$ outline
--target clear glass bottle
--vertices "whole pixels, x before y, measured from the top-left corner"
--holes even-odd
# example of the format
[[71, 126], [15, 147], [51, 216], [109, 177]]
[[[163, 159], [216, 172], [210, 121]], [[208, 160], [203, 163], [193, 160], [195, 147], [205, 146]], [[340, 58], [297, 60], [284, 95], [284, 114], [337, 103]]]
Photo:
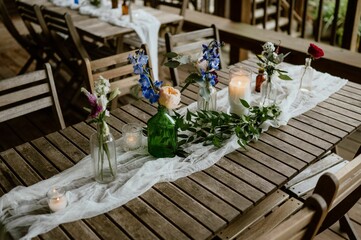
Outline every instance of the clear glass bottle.
[[305, 62], [305, 66], [302, 67], [302, 73], [300, 81], [299, 90], [303, 91], [308, 92], [312, 90], [312, 81], [314, 73], [314, 69], [311, 67], [311, 63], [312, 59], [310, 58], [306, 58]]
[[95, 180], [100, 183], [108, 183], [115, 180], [117, 172], [116, 155], [116, 150], [115, 141], [112, 134], [109, 132], [109, 128], [106, 122], [102, 122], [97, 125], [97, 133], [95, 133], [91, 136], [90, 141], [91, 155], [93, 160], [94, 166], [94, 172]]
[[211, 85], [203, 87], [201, 87], [199, 89], [198, 95], [197, 106], [198, 110], [205, 110], [216, 111], [217, 109], [217, 90]]
[[274, 82], [273, 78], [273, 74], [269, 75], [267, 75], [266, 81], [264, 81], [261, 85], [260, 90], [261, 94], [261, 98], [260, 105], [263, 106], [269, 106], [277, 103], [276, 102], [276, 101], [278, 93], [278, 87], [276, 83]]
[[150, 118], [147, 123], [148, 139], [148, 151], [152, 156], [160, 158], [170, 157], [174, 157], [176, 155], [177, 147], [177, 132], [176, 123], [174, 119], [168, 114], [168, 110], [163, 106], [159, 104], [157, 114]]

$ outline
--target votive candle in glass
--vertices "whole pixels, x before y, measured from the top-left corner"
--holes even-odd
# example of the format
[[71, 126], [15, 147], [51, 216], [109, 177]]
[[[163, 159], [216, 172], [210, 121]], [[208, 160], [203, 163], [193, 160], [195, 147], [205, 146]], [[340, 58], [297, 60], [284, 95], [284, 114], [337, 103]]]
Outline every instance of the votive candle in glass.
[[134, 123], [128, 123], [130, 124], [125, 124], [122, 129], [124, 144], [124, 149], [127, 150], [135, 150], [141, 147], [142, 143], [142, 126], [141, 128], [140, 124]]
[[240, 115], [248, 114], [248, 109], [244, 107], [240, 101], [242, 99], [250, 103], [251, 99], [251, 72], [248, 68], [242, 67], [236, 67], [238, 66], [230, 68], [230, 82], [228, 88], [229, 98], [230, 112], [235, 114]]
[[48, 204], [51, 211], [54, 212], [64, 209], [67, 205], [67, 198], [65, 194], [65, 189], [61, 187], [52, 187], [48, 192], [47, 194]]

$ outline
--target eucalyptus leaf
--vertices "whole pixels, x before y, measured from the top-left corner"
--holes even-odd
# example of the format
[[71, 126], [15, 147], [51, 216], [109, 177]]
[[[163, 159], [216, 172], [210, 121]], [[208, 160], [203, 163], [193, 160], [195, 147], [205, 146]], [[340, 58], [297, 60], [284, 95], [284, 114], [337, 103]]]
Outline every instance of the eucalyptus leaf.
[[177, 68], [180, 64], [180, 62], [172, 60], [169, 61], [163, 64], [166, 66], [170, 68]]
[[279, 78], [283, 80], [292, 80], [292, 78], [291, 78], [287, 75], [283, 74], [279, 74]]
[[174, 52], [168, 52], [164, 55], [168, 58], [174, 58], [178, 57], [178, 54]]

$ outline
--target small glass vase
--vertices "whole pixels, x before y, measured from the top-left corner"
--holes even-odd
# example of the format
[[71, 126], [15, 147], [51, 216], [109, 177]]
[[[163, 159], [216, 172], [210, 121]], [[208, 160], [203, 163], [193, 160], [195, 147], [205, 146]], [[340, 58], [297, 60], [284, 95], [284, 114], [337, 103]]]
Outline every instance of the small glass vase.
[[109, 132], [109, 128], [106, 122], [101, 122], [103, 123], [98, 123], [97, 128], [97, 133], [92, 134], [90, 139], [91, 155], [93, 160], [94, 168], [94, 172], [95, 180], [99, 183], [107, 183], [112, 182], [116, 177], [117, 171], [116, 158], [116, 150], [115, 141], [112, 134]]
[[177, 132], [176, 123], [174, 119], [168, 114], [168, 110], [163, 106], [159, 104], [157, 114], [150, 118], [147, 123], [148, 139], [148, 151], [152, 156], [160, 158], [170, 157], [174, 157], [176, 155], [177, 147]]
[[311, 67], [311, 63], [312, 59], [310, 58], [306, 58], [305, 62], [305, 66], [302, 67], [302, 73], [300, 81], [299, 90], [301, 91], [308, 92], [312, 90], [312, 81], [314, 73], [315, 70]]
[[264, 80], [260, 87], [261, 97], [260, 106], [269, 106], [275, 104], [276, 104], [277, 94], [278, 94], [277, 90], [276, 85], [272, 79], [273, 79], [273, 74], [268, 75], [267, 73], [267, 78], [265, 82]]
[[201, 87], [199, 89], [198, 95], [197, 106], [198, 110], [205, 110], [216, 111], [217, 109], [217, 90], [211, 85], [203, 87]]

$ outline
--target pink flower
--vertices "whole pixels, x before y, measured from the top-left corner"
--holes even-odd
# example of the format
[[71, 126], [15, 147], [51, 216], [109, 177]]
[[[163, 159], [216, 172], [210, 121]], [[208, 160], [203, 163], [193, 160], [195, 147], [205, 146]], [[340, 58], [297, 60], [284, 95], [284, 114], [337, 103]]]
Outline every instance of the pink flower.
[[324, 56], [324, 54], [323, 50], [314, 44], [311, 43], [308, 49], [308, 54], [314, 59], [318, 59]]

